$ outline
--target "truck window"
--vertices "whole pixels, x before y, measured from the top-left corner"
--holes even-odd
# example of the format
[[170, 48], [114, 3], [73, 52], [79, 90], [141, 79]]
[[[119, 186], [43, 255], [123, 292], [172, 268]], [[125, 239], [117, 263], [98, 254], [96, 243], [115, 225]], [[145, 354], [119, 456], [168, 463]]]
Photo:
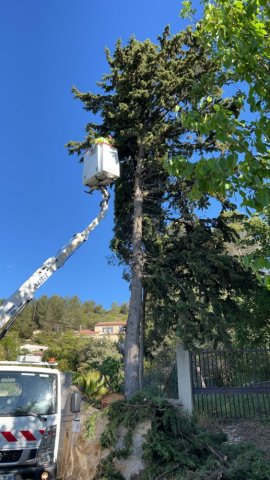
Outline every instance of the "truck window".
[[9, 397], [18, 396], [21, 394], [22, 389], [20, 384], [16, 382], [16, 378], [15, 378], [11, 376], [6, 376], [8, 377], [1, 378], [0, 389], [0, 397], [3, 398]]
[[0, 372], [0, 416], [15, 415], [26, 415], [31, 413], [45, 415], [55, 414], [57, 411], [57, 376], [52, 374], [24, 372]]

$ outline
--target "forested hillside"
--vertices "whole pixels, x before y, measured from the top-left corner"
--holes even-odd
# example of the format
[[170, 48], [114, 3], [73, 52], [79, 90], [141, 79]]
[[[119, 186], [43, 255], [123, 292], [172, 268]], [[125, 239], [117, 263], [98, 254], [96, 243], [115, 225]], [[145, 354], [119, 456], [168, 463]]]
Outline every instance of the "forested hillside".
[[51, 297], [43, 296], [40, 299], [32, 301], [22, 312], [12, 328], [13, 333], [16, 332], [20, 339], [24, 340], [26, 339], [33, 340], [33, 332], [40, 331], [44, 334], [54, 332], [62, 333], [70, 330], [89, 329], [93, 329], [96, 323], [102, 321], [126, 321], [128, 308], [127, 304], [118, 305], [117, 303], [113, 303], [110, 310], [104, 309], [102, 305], [95, 304], [92, 300], [81, 302], [77, 296], [69, 297], [62, 297], [55, 295]]
[[122, 381], [123, 372], [121, 347], [107, 338], [97, 339], [76, 336], [74, 332], [83, 329], [94, 329], [95, 324], [101, 321], [109, 322], [114, 321], [127, 321], [128, 305], [124, 303], [120, 305], [113, 303], [109, 311], [92, 301], [81, 302], [77, 296], [71, 297], [62, 297], [55, 295], [51, 297], [43, 296], [39, 300], [34, 300], [25, 308], [0, 344], [0, 360], [15, 360], [18, 354], [22, 352], [20, 346], [31, 343], [49, 347], [44, 353], [43, 360], [47, 360], [52, 357], [56, 359], [60, 370], [80, 373], [92, 369], [97, 369], [101, 374], [105, 374], [109, 385], [115, 390], [119, 389]]

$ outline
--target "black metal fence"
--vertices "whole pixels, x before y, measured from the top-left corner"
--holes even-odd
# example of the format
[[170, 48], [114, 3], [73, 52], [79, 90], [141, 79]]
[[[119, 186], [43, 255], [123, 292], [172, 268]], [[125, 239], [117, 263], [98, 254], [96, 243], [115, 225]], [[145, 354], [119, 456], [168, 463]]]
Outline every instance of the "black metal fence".
[[251, 418], [257, 416], [270, 416], [270, 350], [263, 348], [254, 349], [217, 351], [206, 351], [192, 352], [190, 355], [193, 387], [194, 403], [194, 409], [208, 415], [223, 418]]
[[178, 399], [179, 396], [178, 389], [177, 368], [176, 363], [171, 370], [164, 383], [162, 394], [163, 397], [173, 399]]
[[178, 397], [177, 369], [175, 364], [172, 368], [169, 364], [167, 367], [160, 368], [157, 370], [154, 368], [150, 371], [144, 374], [143, 381], [143, 387], [148, 390], [149, 390], [154, 394], [168, 398], [177, 399]]

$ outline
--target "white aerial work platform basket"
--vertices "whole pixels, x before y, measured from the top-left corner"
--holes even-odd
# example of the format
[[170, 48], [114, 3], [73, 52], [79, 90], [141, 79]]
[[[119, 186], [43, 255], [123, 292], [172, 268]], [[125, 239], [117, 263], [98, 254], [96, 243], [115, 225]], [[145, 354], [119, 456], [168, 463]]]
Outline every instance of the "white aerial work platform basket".
[[116, 180], [120, 175], [120, 171], [118, 155], [117, 148], [112, 147], [109, 143], [104, 142], [93, 145], [93, 147], [86, 152], [83, 158], [83, 184], [92, 188], [98, 186], [104, 186], [108, 185]]

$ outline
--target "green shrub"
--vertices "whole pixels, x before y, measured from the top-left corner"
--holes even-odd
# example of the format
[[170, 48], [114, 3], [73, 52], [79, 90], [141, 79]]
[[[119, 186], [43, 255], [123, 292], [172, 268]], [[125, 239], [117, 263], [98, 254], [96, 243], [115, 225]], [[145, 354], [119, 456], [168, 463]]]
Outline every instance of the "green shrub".
[[85, 396], [90, 400], [98, 400], [109, 391], [106, 385], [105, 377], [97, 370], [92, 369], [84, 373], [79, 376], [76, 380], [77, 385]]
[[[138, 424], [146, 420], [151, 420], [151, 428], [145, 436], [143, 448], [144, 469], [135, 479], [140, 480], [159, 479], [192, 480], [270, 480], [270, 464], [264, 453], [249, 445], [227, 445], [225, 433], [212, 433], [200, 427], [194, 418], [183, 414], [179, 409], [158, 398], [147, 398], [144, 393], [135, 395], [129, 402], [119, 402], [112, 405], [108, 412], [108, 425], [101, 439], [102, 447], [111, 447], [111, 453], [104, 464], [101, 464], [96, 480], [101, 479], [112, 480], [120, 477], [114, 466], [114, 459], [128, 456], [130, 452], [134, 430]], [[120, 426], [126, 426], [126, 435], [124, 439], [124, 445], [119, 449], [115, 447], [118, 437]]]

